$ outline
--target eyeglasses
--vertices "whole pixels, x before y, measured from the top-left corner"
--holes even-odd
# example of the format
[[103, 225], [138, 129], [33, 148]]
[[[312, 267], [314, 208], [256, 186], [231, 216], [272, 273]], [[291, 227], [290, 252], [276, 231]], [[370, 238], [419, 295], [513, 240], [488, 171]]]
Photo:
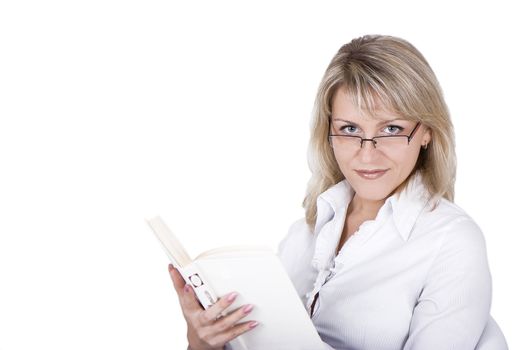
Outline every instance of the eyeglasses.
[[[370, 141], [375, 149], [393, 149], [409, 145], [411, 140], [421, 124], [419, 121], [409, 135], [391, 135], [377, 136], [370, 138], [363, 138], [359, 136], [351, 135], [334, 134], [330, 133], [328, 137], [330, 143], [332, 146], [334, 141], [344, 147], [356, 149], [362, 148], [365, 141]], [[328, 128], [332, 129], [332, 124], [330, 119]]]

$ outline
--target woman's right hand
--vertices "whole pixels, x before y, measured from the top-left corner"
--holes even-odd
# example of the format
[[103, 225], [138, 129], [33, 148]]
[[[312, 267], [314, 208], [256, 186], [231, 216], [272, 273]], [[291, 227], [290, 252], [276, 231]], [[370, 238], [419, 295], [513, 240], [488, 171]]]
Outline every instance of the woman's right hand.
[[257, 326], [257, 322], [253, 321], [243, 322], [238, 324], [236, 323], [250, 313], [254, 305], [246, 305], [236, 310], [225, 316], [221, 316], [224, 310], [234, 302], [237, 295], [236, 293], [231, 293], [221, 298], [213, 305], [206, 310], [204, 310], [198, 301], [191, 286], [187, 285], [180, 273], [170, 263], [169, 272], [174, 286], [178, 295], [180, 304], [188, 327], [187, 333], [190, 350], [222, 350], [226, 343]]

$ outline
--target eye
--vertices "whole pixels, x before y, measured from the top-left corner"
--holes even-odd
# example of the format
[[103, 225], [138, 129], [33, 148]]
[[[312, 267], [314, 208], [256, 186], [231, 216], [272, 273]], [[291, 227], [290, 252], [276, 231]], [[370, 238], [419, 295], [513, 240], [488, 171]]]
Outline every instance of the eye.
[[358, 132], [358, 128], [356, 126], [352, 125], [346, 125], [339, 128], [339, 132], [340, 130], [342, 133], [343, 134], [355, 134]]
[[387, 135], [395, 135], [399, 134], [405, 130], [406, 129], [402, 127], [397, 125], [389, 125], [385, 127], [382, 132], [386, 134]]

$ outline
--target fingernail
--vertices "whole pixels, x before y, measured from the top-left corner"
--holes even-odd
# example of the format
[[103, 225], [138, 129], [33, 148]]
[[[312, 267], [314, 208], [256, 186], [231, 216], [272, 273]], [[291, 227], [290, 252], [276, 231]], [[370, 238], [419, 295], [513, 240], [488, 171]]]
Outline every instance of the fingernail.
[[251, 329], [255, 328], [258, 324], [258, 323], [257, 321], [253, 321], [249, 323], [249, 328]]
[[184, 292], [189, 293], [191, 288], [192, 287], [188, 284], [187, 283], [184, 287]]
[[227, 300], [229, 302], [233, 302], [236, 298], [238, 295], [238, 293], [234, 292], [232, 292], [232, 293], [228, 295]]
[[245, 314], [246, 314], [252, 311], [253, 307], [254, 306], [250, 304], [245, 306], [244, 306], [242, 310]]

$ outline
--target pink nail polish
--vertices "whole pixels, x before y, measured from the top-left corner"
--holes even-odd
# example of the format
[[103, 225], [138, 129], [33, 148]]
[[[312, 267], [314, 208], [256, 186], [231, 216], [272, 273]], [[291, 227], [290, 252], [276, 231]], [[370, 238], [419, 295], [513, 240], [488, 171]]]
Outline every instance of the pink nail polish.
[[251, 329], [255, 328], [258, 324], [258, 323], [257, 321], [253, 321], [249, 323], [249, 328]]
[[238, 293], [234, 292], [232, 292], [232, 293], [228, 295], [227, 300], [229, 302], [233, 302], [236, 298], [238, 295]]
[[184, 292], [189, 293], [191, 288], [192, 287], [188, 284], [187, 283], [184, 287]]
[[253, 305], [249, 304], [251, 305], [247, 305], [243, 307], [242, 311], [246, 314], [252, 311], [253, 307]]

